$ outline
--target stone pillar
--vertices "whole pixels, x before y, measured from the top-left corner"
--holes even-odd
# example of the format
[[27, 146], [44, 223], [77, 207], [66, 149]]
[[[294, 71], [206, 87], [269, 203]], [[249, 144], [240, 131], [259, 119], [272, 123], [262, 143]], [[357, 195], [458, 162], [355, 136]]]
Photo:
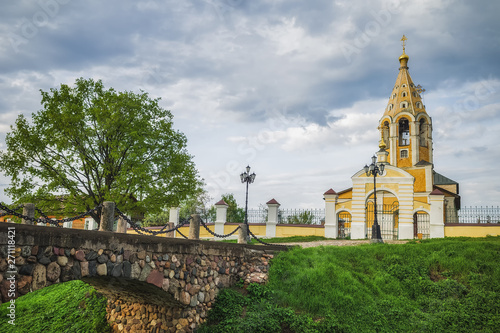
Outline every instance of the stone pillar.
[[201, 219], [199, 214], [192, 214], [191, 216], [192, 218], [190, 222], [188, 239], [195, 240], [199, 240], [200, 230], [200, 221]]
[[[24, 206], [22, 215], [26, 216], [33, 219], [35, 215], [35, 205], [32, 203], [25, 203]], [[33, 224], [33, 220], [24, 219], [23, 217], [21, 224], [27, 224], [31, 225]]]
[[338, 200], [338, 194], [332, 189], [331, 189], [324, 193], [325, 207], [325, 226], [324, 224], [325, 236], [323, 237], [330, 238], [338, 238], [338, 226], [336, 210], [336, 204]]
[[114, 217], [115, 208], [115, 204], [114, 202], [106, 201], [107, 202], [103, 202], [103, 205], [101, 215], [101, 219], [100, 224], [99, 231], [113, 231]]
[[[174, 238], [175, 236], [175, 231], [172, 231], [167, 233], [166, 232], [165, 237], [170, 238]], [[174, 222], [169, 222], [167, 223], [168, 227], [167, 225], [167, 230], [173, 229], [175, 226]]]
[[278, 214], [280, 205], [274, 198], [266, 203], [268, 207], [268, 216], [266, 224], [266, 236], [267, 238], [271, 238], [276, 237], [276, 227], [278, 223]]
[[248, 227], [249, 226], [244, 223], [242, 223], [240, 228], [238, 231], [238, 244], [247, 244], [248, 235], [248, 231], [247, 229]]
[[[221, 200], [215, 204], [216, 210], [216, 219], [214, 223], [214, 233], [221, 235], [225, 234], [224, 233], [224, 224], [225, 224], [227, 220], [227, 216], [228, 204], [223, 201], [225, 200]], [[216, 238], [215, 235], [214, 238]]]
[[127, 222], [124, 218], [120, 216], [118, 220], [117, 227], [117, 233], [127, 233]]
[[444, 238], [444, 198], [445, 198], [443, 193], [437, 189], [436, 189], [429, 194], [430, 212], [430, 238]]
[[[170, 223], [174, 223], [173, 224], [172, 228], [178, 225], [179, 221], [179, 214], [180, 208], [178, 207], [171, 207], [169, 213], [169, 227], [167, 228], [171, 229], [170, 227]], [[165, 236], [170, 237], [176, 237], [176, 232], [174, 231], [169, 233]]]

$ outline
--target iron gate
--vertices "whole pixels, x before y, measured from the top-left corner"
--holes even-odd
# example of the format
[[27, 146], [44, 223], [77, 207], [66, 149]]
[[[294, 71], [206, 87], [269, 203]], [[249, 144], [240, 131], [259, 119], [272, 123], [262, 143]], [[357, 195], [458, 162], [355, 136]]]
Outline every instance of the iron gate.
[[430, 215], [425, 212], [420, 211], [416, 213], [415, 213], [413, 217], [414, 217], [414, 238], [417, 239], [426, 239], [430, 238], [430, 220], [429, 216]]
[[[394, 202], [393, 204], [389, 204], [377, 205], [377, 219], [380, 226], [382, 239], [390, 240], [398, 238], [399, 207], [399, 202]], [[366, 206], [366, 219], [367, 233], [366, 235], [369, 240], [372, 234], [372, 226], [374, 222], [374, 206], [373, 202], [368, 202]]]
[[338, 238], [340, 239], [344, 239], [349, 238], [350, 240], [351, 228], [351, 214], [348, 212], [345, 211], [338, 213]]

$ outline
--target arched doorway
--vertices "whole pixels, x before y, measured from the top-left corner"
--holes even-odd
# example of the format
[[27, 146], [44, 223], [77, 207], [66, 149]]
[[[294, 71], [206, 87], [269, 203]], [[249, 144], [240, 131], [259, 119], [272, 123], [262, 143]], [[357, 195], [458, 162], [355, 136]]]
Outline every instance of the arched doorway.
[[[382, 190], [377, 192], [377, 221], [380, 226], [382, 239], [387, 240], [398, 239], [399, 211], [399, 203], [395, 195], [387, 191]], [[370, 239], [372, 232], [372, 226], [374, 222], [375, 213], [373, 194], [366, 201], [365, 211], [366, 231], [367, 229], [366, 237]]]
[[351, 224], [352, 218], [350, 213], [346, 211], [342, 211], [337, 214], [338, 234], [338, 238], [341, 239], [350, 239], [351, 231]]
[[414, 235], [414, 239], [426, 239], [430, 238], [430, 221], [429, 214], [428, 214], [424, 211], [417, 211], [413, 216]]

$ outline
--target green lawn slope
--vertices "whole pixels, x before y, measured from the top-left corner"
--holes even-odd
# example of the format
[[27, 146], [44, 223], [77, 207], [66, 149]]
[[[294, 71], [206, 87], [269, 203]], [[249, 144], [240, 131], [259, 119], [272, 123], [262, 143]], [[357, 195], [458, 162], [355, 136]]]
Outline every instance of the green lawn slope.
[[33, 333], [40, 332], [69, 333], [76, 332], [95, 333], [111, 332], [105, 318], [107, 299], [96, 292], [94, 288], [81, 281], [72, 281], [64, 283], [56, 284], [28, 294], [18, 298], [15, 303], [15, 326], [9, 323], [10, 318], [6, 315], [11, 311], [7, 308], [10, 303], [5, 303], [0, 306], [0, 332], [8, 332]]
[[266, 287], [253, 286], [243, 293], [235, 290], [222, 291], [200, 332], [500, 332], [500, 237], [489, 237], [480, 239], [464, 238], [429, 240], [396, 245], [372, 244], [350, 247], [338, 247], [296, 248], [290, 251], [281, 253], [272, 261], [269, 283]]

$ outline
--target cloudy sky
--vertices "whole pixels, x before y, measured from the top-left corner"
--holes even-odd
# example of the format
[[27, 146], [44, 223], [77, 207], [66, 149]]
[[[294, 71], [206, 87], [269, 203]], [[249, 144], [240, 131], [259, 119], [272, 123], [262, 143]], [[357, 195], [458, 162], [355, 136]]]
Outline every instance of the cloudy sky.
[[[255, 183], [250, 185], [249, 207], [256, 207], [275, 197], [285, 208], [324, 208], [323, 193], [330, 188], [339, 191], [351, 187], [351, 176], [364, 166], [378, 147], [377, 127], [397, 76], [402, 34], [407, 35], [406, 53], [410, 56], [409, 67], [414, 82], [425, 87], [424, 102], [433, 124], [435, 170], [460, 183], [462, 205], [498, 205], [500, 201], [500, 19], [500, 2], [488, 0], [471, 1], [437, 0], [318, 0], [312, 1], [284, 0], [84, 1], [66, 0], [2, 1], [0, 15], [0, 148], [5, 150], [5, 135], [19, 114], [30, 115], [40, 109], [40, 89], [46, 91], [63, 83], [73, 84], [78, 77], [101, 79], [106, 87], [137, 92], [141, 89], [162, 100], [161, 105], [173, 113], [175, 127], [186, 134], [190, 151], [214, 204], [223, 193], [233, 193], [243, 207], [245, 196], [239, 175], [249, 163], [257, 175]], [[11, 202], [3, 193], [10, 180], [0, 174], [0, 200]]]

